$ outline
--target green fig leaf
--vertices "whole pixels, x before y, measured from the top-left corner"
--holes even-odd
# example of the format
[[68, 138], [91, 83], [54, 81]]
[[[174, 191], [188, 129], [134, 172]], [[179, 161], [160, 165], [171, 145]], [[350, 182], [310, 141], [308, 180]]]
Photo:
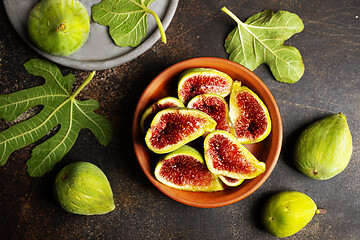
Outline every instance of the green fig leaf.
[[80, 87], [72, 94], [71, 90], [74, 80], [74, 75], [70, 74], [64, 77], [56, 65], [45, 60], [36, 59], [32, 59], [23, 65], [30, 74], [43, 77], [46, 81], [43, 85], [5, 95], [0, 95], [0, 118], [9, 121], [13, 121], [24, 112], [35, 106], [43, 106], [42, 110], [34, 116], [22, 122], [11, 126], [0, 133], [0, 166], [4, 165], [7, 161], [11, 153], [15, 151], [39, 140], [56, 127], [60, 126], [59, 130], [51, 137], [44, 141], [33, 149], [31, 158], [27, 162], [28, 169], [27, 170], [30, 176], [39, 177], [50, 171], [57, 162], [61, 160], [74, 144], [81, 129], [86, 128], [90, 129], [102, 145], [106, 145], [111, 141], [112, 135], [112, 131], [110, 122], [100, 115], [93, 112], [99, 107], [98, 102], [92, 99], [83, 101], [75, 100], [76, 96], [94, 76], [95, 72], [92, 72]]
[[147, 20], [149, 12], [154, 17], [161, 33], [161, 38], [164, 43], [166, 43], [165, 31], [159, 18], [154, 11], [149, 8], [149, 5], [155, 0], [103, 0], [98, 4], [92, 6], [92, 17], [94, 21], [102, 25], [109, 26], [109, 32], [112, 39], [114, 40], [115, 44], [121, 47], [128, 47], [126, 46], [134, 47], [138, 46], [147, 33]]
[[229, 34], [225, 41], [225, 50], [230, 54], [229, 59], [242, 65], [251, 70], [256, 69], [261, 63], [266, 63], [269, 67], [276, 80], [287, 83], [295, 83], [301, 78], [304, 72], [304, 66], [300, 52], [295, 47], [284, 45], [284, 41], [288, 39], [293, 35], [302, 31], [304, 27], [302, 20], [296, 14], [285, 11], [280, 11], [276, 13], [269, 9], [252, 16], [243, 22], [225, 7], [221, 9], [235, 20], [237, 25]]

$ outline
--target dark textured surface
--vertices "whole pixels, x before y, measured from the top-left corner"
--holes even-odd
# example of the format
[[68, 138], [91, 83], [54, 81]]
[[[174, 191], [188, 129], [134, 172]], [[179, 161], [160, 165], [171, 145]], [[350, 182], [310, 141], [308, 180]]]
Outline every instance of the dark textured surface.
[[[73, 148], [53, 171], [40, 178], [30, 178], [26, 172], [26, 161], [30, 156], [32, 145], [13, 153], [7, 163], [0, 168], [0, 239], [273, 239], [264, 230], [259, 221], [259, 212], [263, 203], [271, 194], [283, 190], [296, 190], [308, 194], [320, 207], [328, 209], [326, 215], [318, 215], [301, 231], [288, 239], [360, 239], [360, 169], [360, 121], [360, 72], [359, 68], [360, 56], [360, 4], [359, 0], [247, 1], [223, 1], [207, 0], [197, 1], [181, 0], [174, 18], [167, 31], [168, 44], [157, 42], [150, 50], [131, 62], [105, 71], [99, 71], [93, 80], [81, 93], [80, 98], [93, 98], [99, 101], [101, 107], [98, 111], [112, 122], [114, 129], [114, 139], [108, 147], [100, 146], [95, 138], [89, 131], [83, 130]], [[131, 128], [133, 113], [141, 93], [152, 79], [167, 67], [186, 59], [201, 56], [228, 57], [222, 45], [227, 35], [235, 26], [235, 22], [220, 10], [224, 5], [243, 20], [264, 9], [285, 10], [298, 14], [304, 21], [305, 29], [300, 33], [290, 38], [286, 43], [300, 49], [306, 70], [301, 80], [293, 85], [276, 82], [264, 64], [254, 71], [270, 89], [276, 99], [282, 115], [284, 134], [283, 148], [278, 163], [270, 177], [255, 193], [243, 200], [228, 206], [211, 209], [201, 209], [187, 206], [174, 201], [155, 189], [142, 172], [133, 153], [131, 139]], [[329, 180], [323, 181], [313, 180], [299, 173], [292, 164], [292, 152], [295, 140], [304, 127], [320, 118], [340, 111], [346, 115], [353, 138], [354, 151], [349, 165], [343, 173]], [[68, 163], [81, 160], [95, 163], [106, 173], [114, 193], [116, 208], [113, 212], [100, 216], [84, 216], [68, 214], [58, 206], [52, 196], [52, 183], [57, 172]], [[40, 57], [24, 43], [14, 31], [7, 18], [2, 4], [0, 4], [0, 95], [39, 85], [43, 81], [26, 73], [23, 64], [30, 59]], [[85, 79], [88, 72], [61, 67], [63, 74], [71, 72], [77, 76], [77, 85]], [[4, 130], [9, 124], [0, 119], [0, 130]]]

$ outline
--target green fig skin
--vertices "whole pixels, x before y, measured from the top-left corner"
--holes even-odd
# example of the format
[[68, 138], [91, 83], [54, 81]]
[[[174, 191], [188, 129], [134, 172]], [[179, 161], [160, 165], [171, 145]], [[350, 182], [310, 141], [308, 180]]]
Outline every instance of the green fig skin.
[[284, 191], [275, 194], [268, 199], [264, 206], [264, 209], [262, 217], [263, 223], [267, 231], [271, 234], [277, 237], [287, 237], [292, 235], [298, 232], [308, 224], [312, 219], [315, 214], [317, 209], [316, 205], [312, 199], [306, 195], [300, 192], [292, 191]]
[[114, 210], [115, 208], [112, 191], [108, 180], [102, 170], [95, 165], [87, 162], [76, 162], [66, 166], [60, 171], [56, 177], [54, 185], [54, 194], [57, 201], [61, 206], [62, 208], [71, 213], [85, 215], [94, 215], [105, 214]]
[[314, 179], [323, 180], [330, 179], [344, 170], [347, 166], [350, 160], [352, 152], [352, 139], [345, 115], [340, 113], [338, 114], [332, 115], [319, 120], [308, 127], [305, 130], [300, 136], [295, 151], [295, 164], [298, 170], [310, 177]]
[[28, 20], [28, 32], [31, 39], [38, 48], [52, 55], [61, 56], [67, 56], [73, 54], [83, 46], [88, 39], [90, 28], [90, 17], [84, 5], [79, 0], [42, 0], [31, 10]]

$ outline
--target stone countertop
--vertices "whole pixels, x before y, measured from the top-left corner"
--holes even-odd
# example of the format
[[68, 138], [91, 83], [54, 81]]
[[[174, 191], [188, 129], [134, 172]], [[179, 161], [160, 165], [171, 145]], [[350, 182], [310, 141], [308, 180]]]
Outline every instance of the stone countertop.
[[[0, 167], [0, 239], [240, 239], [270, 239], [274, 238], [264, 230], [259, 220], [259, 213], [264, 201], [273, 193], [284, 190], [294, 190], [302, 192], [311, 197], [319, 207], [327, 209], [327, 214], [318, 215], [302, 230], [288, 239], [359, 239], [360, 233], [360, 152], [360, 67], [360, 4], [358, 0], [249, 1], [181, 0], [172, 22], [166, 31], [168, 42], [165, 46], [160, 40], [146, 52], [130, 62], [114, 68], [97, 72], [93, 80], [79, 95], [80, 99], [92, 98], [98, 100], [100, 107], [98, 111], [112, 123], [114, 131], [113, 141], [106, 147], [100, 145], [90, 131], [82, 130], [73, 148], [51, 172], [40, 178], [30, 178], [26, 171], [26, 162], [30, 157], [34, 144], [14, 152], [4, 166]], [[286, 84], [275, 81], [267, 66], [262, 65], [254, 71], [268, 87], [276, 99], [281, 113], [284, 133], [282, 150], [276, 167], [265, 183], [249, 197], [228, 206], [206, 209], [192, 207], [176, 202], [157, 190], [143, 174], [133, 151], [131, 135], [132, 118], [138, 99], [151, 80], [168, 67], [183, 60], [201, 56], [228, 58], [223, 46], [225, 37], [235, 26], [235, 22], [220, 10], [224, 5], [244, 21], [252, 15], [266, 9], [285, 10], [298, 14], [305, 24], [305, 29], [285, 42], [300, 50], [305, 66], [305, 74], [296, 84]], [[348, 167], [340, 174], [330, 180], [322, 181], [313, 180], [298, 172], [292, 164], [294, 143], [302, 130], [311, 123], [325, 116], [340, 112], [345, 114], [352, 134], [354, 150]], [[84, 216], [67, 213], [57, 205], [52, 195], [52, 185], [56, 174], [63, 166], [76, 161], [89, 161], [100, 167], [108, 177], [114, 194], [116, 209], [109, 214], [98, 216]], [[31, 58], [43, 58], [26, 45], [14, 30], [6, 16], [3, 4], [0, 5], [0, 95], [39, 85], [44, 81], [28, 74], [22, 65]], [[63, 74], [72, 73], [76, 75], [75, 85], [79, 85], [90, 72], [60, 67]], [[0, 119], [0, 132], [12, 124]], [[24, 115], [31, 116], [40, 110], [36, 108]]]

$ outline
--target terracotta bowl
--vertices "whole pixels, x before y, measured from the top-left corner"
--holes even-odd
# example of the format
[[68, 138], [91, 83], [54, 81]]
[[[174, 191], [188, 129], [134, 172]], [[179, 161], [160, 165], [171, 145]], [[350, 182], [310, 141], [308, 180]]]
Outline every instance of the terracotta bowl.
[[[152, 183], [161, 191], [169, 197], [184, 204], [196, 207], [209, 208], [218, 207], [228, 205], [238, 201], [248, 196], [261, 186], [270, 175], [276, 164], [280, 153], [282, 142], [282, 124], [279, 110], [275, 100], [271, 93], [264, 83], [252, 72], [243, 66], [231, 61], [219, 58], [209, 57], [201, 57], [183, 61], [170, 67], [157, 76], [144, 91], [139, 101], [134, 115], [132, 132], [134, 149], [140, 165], [145, 174]], [[237, 187], [227, 187], [225, 190], [216, 192], [191, 192], [174, 189], [164, 185], [156, 180], [154, 176], [154, 169], [156, 164], [160, 157], [149, 150], [145, 144], [144, 135], [140, 130], [139, 123], [141, 117], [146, 108], [159, 99], [169, 96], [177, 97], [177, 90], [178, 78], [184, 70], [195, 67], [213, 68], [229, 74], [235, 80], [241, 81], [243, 85], [248, 87], [254, 91], [263, 101], [268, 108], [272, 122], [272, 129], [270, 135], [264, 140], [258, 143], [245, 145], [257, 158], [258, 160], [266, 163], [266, 171], [254, 179], [246, 180]]]

